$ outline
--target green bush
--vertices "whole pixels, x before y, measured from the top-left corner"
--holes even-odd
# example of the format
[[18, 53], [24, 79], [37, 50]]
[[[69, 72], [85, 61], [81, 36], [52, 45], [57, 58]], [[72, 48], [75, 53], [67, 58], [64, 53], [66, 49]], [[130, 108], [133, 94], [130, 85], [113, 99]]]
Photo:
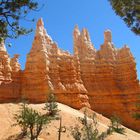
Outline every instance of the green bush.
[[116, 117], [118, 116], [114, 116], [112, 117], [111, 118], [111, 125], [109, 126], [112, 132], [121, 133], [119, 134], [124, 134], [125, 133], [125, 129], [123, 127], [122, 128], [120, 124], [121, 122], [120, 118]]
[[58, 109], [58, 105], [56, 101], [55, 95], [51, 92], [48, 94], [47, 100], [45, 104], [45, 108], [43, 109], [46, 109], [48, 111], [48, 115], [52, 117], [56, 117], [54, 116], [58, 115], [59, 110]]
[[30, 138], [30, 140], [35, 140], [35, 139], [37, 140], [39, 135], [43, 128], [43, 126], [49, 123], [50, 123], [50, 118], [45, 115], [43, 115], [35, 110], [31, 108], [29, 108], [26, 104], [22, 104], [22, 107], [20, 111], [18, 112], [20, 113], [15, 114], [14, 119], [15, 117], [16, 123], [17, 126], [18, 124], [21, 128], [23, 134], [26, 135], [27, 133], [28, 132], [29, 132]]
[[82, 125], [81, 129], [80, 126], [76, 125], [76, 126], [71, 128], [71, 133], [74, 139], [77, 140], [103, 140], [114, 132], [121, 133], [119, 134], [123, 134], [125, 133], [124, 128], [121, 127], [119, 121], [120, 120], [116, 117], [112, 117], [111, 122], [111, 124], [105, 132], [99, 132], [98, 127], [98, 123], [96, 118], [96, 114], [93, 114], [92, 118], [88, 118], [86, 112], [84, 114], [84, 118], [81, 118], [79, 119]]

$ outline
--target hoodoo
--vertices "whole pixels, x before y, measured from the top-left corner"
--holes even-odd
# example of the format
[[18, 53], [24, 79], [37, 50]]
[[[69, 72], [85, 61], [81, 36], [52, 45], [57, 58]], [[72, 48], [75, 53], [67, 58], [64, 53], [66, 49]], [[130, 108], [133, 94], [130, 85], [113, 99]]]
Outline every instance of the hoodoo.
[[132, 114], [137, 111], [136, 104], [139, 102], [140, 88], [139, 82], [137, 78], [136, 65], [134, 58], [129, 49], [126, 45], [120, 49], [115, 48], [112, 39], [111, 31], [107, 29], [104, 33], [104, 42], [101, 46], [99, 50], [96, 50], [90, 39], [87, 29], [83, 29], [80, 33], [78, 26], [75, 26], [73, 34], [74, 44], [74, 54], [72, 55], [65, 51], [61, 50], [55, 42], [51, 38], [47, 33], [44, 27], [43, 19], [39, 19], [37, 23], [36, 31], [31, 50], [27, 55], [27, 59], [24, 71], [20, 70], [20, 65], [18, 61], [19, 55], [16, 54], [13, 58], [10, 58], [7, 52], [3, 41], [0, 45], [0, 102], [18, 101], [24, 98], [28, 99], [30, 102], [35, 103], [44, 102], [46, 101], [46, 97], [50, 90], [56, 95], [58, 101], [62, 103], [66, 104], [72, 107], [79, 109], [85, 106], [90, 107], [94, 110], [106, 116], [111, 117], [112, 115], [116, 115], [120, 117], [123, 124], [135, 130], [140, 131], [140, 122], [132, 118]]
[[79, 56], [80, 70], [81, 78], [85, 87], [88, 92], [87, 93], [91, 107], [94, 110], [109, 117], [113, 115], [119, 116], [124, 124], [131, 128], [136, 129], [140, 131], [140, 126], [138, 125], [140, 122], [133, 119], [132, 116], [136, 110], [136, 103], [138, 103], [140, 92], [140, 87], [139, 82], [137, 78], [136, 68], [136, 64], [134, 58], [129, 49], [126, 45], [120, 49], [115, 48], [112, 42], [112, 38], [111, 31], [107, 30], [104, 33], [104, 42], [101, 46], [100, 50], [96, 51], [91, 43], [89, 39], [90, 38], [85, 29], [82, 32], [75, 35], [77, 28], [74, 31], [74, 55]]
[[19, 100], [21, 96], [21, 74], [20, 65], [18, 61], [18, 55], [16, 55], [12, 58], [10, 58], [5, 47], [4, 42], [4, 40], [0, 45], [0, 102], [7, 102], [12, 101]]
[[23, 95], [28, 99], [33, 102], [43, 102], [46, 100], [46, 96], [49, 90], [53, 91], [56, 94], [58, 101], [71, 106], [75, 108], [80, 108], [84, 106], [86, 106], [90, 107], [88, 100], [88, 96], [86, 95], [87, 91], [84, 86], [79, 76], [79, 65], [78, 61], [75, 62], [76, 59], [71, 55], [67, 52], [65, 52], [59, 49], [56, 43], [52, 41], [52, 40], [44, 28], [44, 24], [41, 18], [37, 23], [36, 34], [33, 43], [32, 48], [30, 52], [27, 56], [27, 60], [24, 72], [22, 85], [22, 95]]

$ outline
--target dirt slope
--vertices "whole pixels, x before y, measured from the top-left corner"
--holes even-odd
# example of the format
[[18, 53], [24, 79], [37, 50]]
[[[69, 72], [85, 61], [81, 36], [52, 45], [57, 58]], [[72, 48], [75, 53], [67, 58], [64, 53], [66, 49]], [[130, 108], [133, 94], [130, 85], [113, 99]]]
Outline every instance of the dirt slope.
[[[8, 103], [6, 104], [0, 104], [0, 140], [13, 140], [12, 136], [16, 136], [15, 135], [20, 133], [20, 129], [18, 126], [14, 127], [10, 126], [14, 123], [13, 114], [15, 114], [19, 109], [19, 104]], [[59, 110], [61, 110], [60, 113], [60, 114], [62, 117], [63, 121], [63, 125], [65, 125], [67, 129], [65, 133], [62, 133], [62, 139], [60, 140], [74, 140], [70, 134], [70, 126], [74, 126], [75, 124], [79, 124], [77, 117], [83, 117], [83, 115], [82, 111], [78, 111], [68, 106], [58, 103]], [[59, 121], [57, 120], [51, 123], [45, 128], [40, 136], [40, 140], [57, 140], [58, 135], [58, 131]], [[140, 140], [140, 134], [126, 128], [126, 135], [122, 135], [115, 133], [107, 138], [106, 140]], [[99, 130], [102, 131], [106, 129], [109, 122], [109, 120], [101, 115], [97, 114], [97, 118], [99, 123]], [[43, 112], [42, 108], [44, 107], [44, 104], [31, 104], [30, 106], [40, 111], [41, 112]], [[90, 110], [87, 112], [91, 112]]]

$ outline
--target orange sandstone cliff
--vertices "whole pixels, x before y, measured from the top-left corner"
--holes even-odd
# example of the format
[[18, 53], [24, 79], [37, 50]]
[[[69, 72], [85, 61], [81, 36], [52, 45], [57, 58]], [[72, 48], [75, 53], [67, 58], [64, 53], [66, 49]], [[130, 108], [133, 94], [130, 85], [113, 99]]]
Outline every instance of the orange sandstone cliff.
[[135, 106], [138, 102], [138, 97], [140, 94], [140, 89], [139, 82], [137, 78], [136, 69], [136, 64], [133, 56], [127, 46], [120, 49], [115, 48], [112, 42], [112, 38], [110, 30], [105, 31], [104, 36], [104, 42], [101, 46], [100, 50], [96, 50], [91, 42], [89, 34], [87, 30], [83, 28], [82, 32], [79, 31], [78, 26], [76, 26], [73, 33], [74, 45], [74, 54], [72, 55], [67, 52], [60, 49], [47, 33], [44, 27], [45, 26], [41, 18], [37, 23], [36, 31], [33, 43], [30, 51], [27, 55], [27, 59], [24, 71], [22, 71], [18, 62], [19, 55], [16, 54], [13, 58], [10, 58], [7, 52], [3, 42], [0, 45], [0, 102], [18, 101], [26, 97], [29, 101], [34, 103], [43, 102], [46, 100], [46, 96], [50, 90], [55, 93], [59, 102], [63, 103], [75, 108], [79, 109], [85, 106], [90, 107], [94, 110], [104, 115], [109, 117], [113, 115], [117, 115], [121, 118], [124, 125], [140, 132], [140, 122], [132, 118], [132, 114], [137, 110]]
[[88, 100], [88, 96], [86, 95], [87, 91], [84, 86], [81, 79], [80, 80], [79, 69], [79, 64], [77, 60], [75, 64], [75, 62], [76, 58], [75, 58], [67, 52], [60, 50], [55, 42], [54, 43], [48, 34], [47, 34], [45, 29], [44, 28], [43, 21], [40, 19], [37, 24], [36, 32], [32, 47], [30, 52], [27, 56], [27, 60], [23, 76], [22, 89], [22, 95], [23, 95], [31, 101], [34, 102], [42, 102], [46, 100], [46, 95], [48, 91], [49, 90], [53, 91], [56, 95], [59, 102], [69, 105], [75, 108], [80, 108], [84, 106], [86, 106], [90, 107]]
[[16, 55], [12, 58], [10, 58], [7, 52], [3, 41], [0, 45], [0, 102], [5, 102], [14, 101], [20, 99], [21, 93], [21, 74], [20, 65], [18, 61], [18, 59], [19, 55], [15, 54]]
[[80, 61], [80, 68], [81, 78], [84, 84], [84, 85], [88, 92], [87, 94], [89, 98], [89, 102], [92, 109], [109, 117], [112, 115], [116, 115], [120, 117], [122, 121], [126, 126], [134, 129], [140, 131], [140, 121], [133, 120], [132, 116], [136, 110], [136, 105], [138, 102], [140, 103], [139, 97], [140, 93], [140, 89], [139, 82], [137, 78], [136, 69], [136, 64], [134, 58], [131, 53], [129, 48], [125, 45], [123, 48], [119, 49], [115, 48], [113, 42], [112, 44], [112, 39], [111, 32], [108, 30], [104, 32], [104, 42], [101, 46], [100, 50], [96, 51], [91, 43], [89, 35], [87, 30], [83, 29], [81, 33], [80, 32], [77, 25], [74, 30], [74, 56], [78, 56]]

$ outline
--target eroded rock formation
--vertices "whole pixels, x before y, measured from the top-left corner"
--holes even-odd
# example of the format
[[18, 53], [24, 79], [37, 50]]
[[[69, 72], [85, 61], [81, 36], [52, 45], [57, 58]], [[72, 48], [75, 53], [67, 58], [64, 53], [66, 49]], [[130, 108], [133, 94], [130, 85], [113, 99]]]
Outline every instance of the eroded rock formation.
[[33, 43], [32, 48], [30, 52], [27, 56], [27, 60], [26, 65], [24, 72], [23, 81], [22, 95], [34, 102], [42, 102], [46, 100], [46, 97], [49, 90], [53, 91], [57, 96], [57, 100], [61, 102], [69, 105], [76, 108], [80, 108], [84, 106], [90, 106], [88, 100], [88, 96], [86, 95], [87, 91], [84, 86], [81, 80], [78, 76], [78, 63], [77, 66], [74, 62], [74, 59], [72, 55], [59, 49], [56, 43], [52, 41], [52, 40], [44, 28], [43, 22], [41, 18], [37, 23], [36, 34]]
[[0, 45], [0, 102], [6, 102], [18, 100], [20, 98], [21, 90], [21, 77], [20, 64], [18, 62], [18, 55], [16, 55], [12, 58], [10, 58], [7, 52], [3, 41]]
[[129, 49], [126, 45], [120, 49], [115, 48], [112, 42], [112, 37], [110, 29], [104, 32], [104, 42], [99, 50], [96, 50], [90, 39], [87, 29], [83, 29], [81, 33], [76, 25], [73, 33], [74, 45], [74, 54], [72, 55], [65, 51], [61, 50], [55, 42], [51, 38], [47, 33], [44, 27], [45, 26], [41, 18], [37, 23], [36, 31], [33, 43], [30, 51], [27, 55], [27, 59], [26, 63], [25, 70], [21, 71], [20, 69], [20, 65], [18, 62], [18, 57], [17, 53], [13, 58], [9, 58], [3, 42], [0, 46], [0, 101], [3, 102], [17, 100], [24, 98], [26, 98], [30, 101], [35, 103], [40, 102], [44, 102], [46, 99], [46, 97], [50, 90], [55, 93], [58, 101], [78, 109], [84, 106], [91, 107], [92, 109], [109, 117], [113, 115], [116, 115], [120, 117], [125, 125], [136, 130], [140, 131], [140, 123], [132, 118], [132, 114], [137, 110], [135, 106], [138, 101], [138, 97], [140, 94], [140, 89], [139, 82], [137, 78], [136, 69], [136, 64], [134, 58]]
[[136, 110], [136, 103], [140, 102], [139, 97], [140, 93], [139, 82], [137, 79], [136, 68], [136, 64], [134, 58], [131, 53], [129, 48], [125, 45], [123, 48], [119, 49], [115, 48], [112, 42], [112, 38], [110, 30], [105, 31], [104, 36], [104, 42], [101, 46], [100, 50], [96, 51], [90, 41], [85, 28], [80, 34], [77, 27], [76, 27], [74, 31], [74, 55], [79, 57], [80, 63], [81, 69], [80, 67], [81, 78], [84, 84], [84, 85], [88, 92], [87, 94], [89, 98], [89, 102], [92, 109], [109, 117], [112, 115], [116, 115], [120, 117], [124, 124], [128, 124], [126, 126], [140, 130], [139, 124], [140, 122], [133, 119], [132, 116]]

